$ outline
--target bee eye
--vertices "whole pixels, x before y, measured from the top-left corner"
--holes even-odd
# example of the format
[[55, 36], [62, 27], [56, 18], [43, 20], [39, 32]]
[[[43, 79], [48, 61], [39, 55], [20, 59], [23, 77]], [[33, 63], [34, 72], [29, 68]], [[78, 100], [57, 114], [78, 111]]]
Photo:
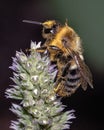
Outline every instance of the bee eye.
[[51, 32], [51, 29], [44, 29], [44, 33], [46, 33], [46, 34]]
[[54, 30], [57, 26], [58, 25], [53, 25], [52, 29], [53, 28]]

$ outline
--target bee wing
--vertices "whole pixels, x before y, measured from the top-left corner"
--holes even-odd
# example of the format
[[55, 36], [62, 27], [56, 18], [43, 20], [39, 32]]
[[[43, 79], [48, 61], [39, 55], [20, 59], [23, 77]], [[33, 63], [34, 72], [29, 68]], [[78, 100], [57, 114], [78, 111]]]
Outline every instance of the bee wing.
[[79, 55], [74, 53], [73, 56], [74, 59], [77, 65], [79, 70], [80, 70], [81, 78], [82, 81], [81, 82], [82, 87], [85, 91], [87, 88], [87, 82], [91, 88], [93, 88], [92, 79], [92, 75], [88, 67], [85, 63], [80, 57]]

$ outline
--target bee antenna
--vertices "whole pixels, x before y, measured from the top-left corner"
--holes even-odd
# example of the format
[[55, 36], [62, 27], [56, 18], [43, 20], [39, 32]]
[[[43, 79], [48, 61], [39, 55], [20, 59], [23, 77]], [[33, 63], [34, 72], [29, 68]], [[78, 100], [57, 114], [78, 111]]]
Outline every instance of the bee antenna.
[[24, 20], [22, 22], [34, 24], [41, 25], [43, 24], [40, 22], [28, 20]]

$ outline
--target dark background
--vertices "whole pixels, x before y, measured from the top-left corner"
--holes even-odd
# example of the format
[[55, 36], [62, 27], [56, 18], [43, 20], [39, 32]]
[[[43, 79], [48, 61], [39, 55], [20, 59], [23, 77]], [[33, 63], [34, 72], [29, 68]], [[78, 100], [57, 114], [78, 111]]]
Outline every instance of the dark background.
[[68, 105], [68, 109], [74, 109], [75, 111], [76, 118], [73, 122], [71, 126], [71, 130], [104, 130], [104, 117], [103, 113], [104, 109], [103, 104], [104, 106], [104, 83], [103, 85], [104, 75], [104, 0], [51, 0], [53, 1], [45, 0], [1, 0], [0, 3], [0, 130], [9, 130], [10, 121], [16, 117], [8, 110], [11, 105], [11, 100], [5, 98], [4, 93], [6, 88], [8, 88], [11, 83], [9, 77], [11, 77], [13, 73], [9, 70], [9, 66], [13, 63], [11, 57], [15, 56], [15, 50], [19, 51], [21, 48], [24, 52], [26, 48], [29, 48], [31, 40], [36, 41], [43, 41], [41, 34], [41, 27], [35, 25], [23, 23], [22, 22], [23, 19], [33, 20], [42, 22], [49, 19], [56, 19], [64, 24], [67, 17], [70, 26], [74, 28], [81, 38], [83, 43], [84, 50], [84, 54], [86, 61], [92, 72], [94, 81], [94, 89], [88, 88], [86, 92], [85, 92], [80, 88], [74, 95], [69, 98], [63, 99], [63, 103]]

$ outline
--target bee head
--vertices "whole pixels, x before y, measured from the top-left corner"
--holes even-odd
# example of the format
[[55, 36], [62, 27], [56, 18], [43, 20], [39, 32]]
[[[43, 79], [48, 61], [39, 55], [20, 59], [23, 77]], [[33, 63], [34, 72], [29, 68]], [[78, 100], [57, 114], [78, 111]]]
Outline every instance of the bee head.
[[47, 39], [51, 37], [57, 32], [58, 28], [60, 25], [59, 23], [54, 20], [49, 20], [42, 23], [42, 22], [33, 21], [27, 20], [23, 20], [23, 22], [34, 24], [41, 25], [43, 26], [42, 34], [43, 38]]
[[51, 37], [57, 32], [58, 28], [60, 25], [59, 23], [54, 20], [50, 20], [46, 21], [42, 23], [43, 27], [42, 34], [44, 39], [45, 38], [46, 39]]

